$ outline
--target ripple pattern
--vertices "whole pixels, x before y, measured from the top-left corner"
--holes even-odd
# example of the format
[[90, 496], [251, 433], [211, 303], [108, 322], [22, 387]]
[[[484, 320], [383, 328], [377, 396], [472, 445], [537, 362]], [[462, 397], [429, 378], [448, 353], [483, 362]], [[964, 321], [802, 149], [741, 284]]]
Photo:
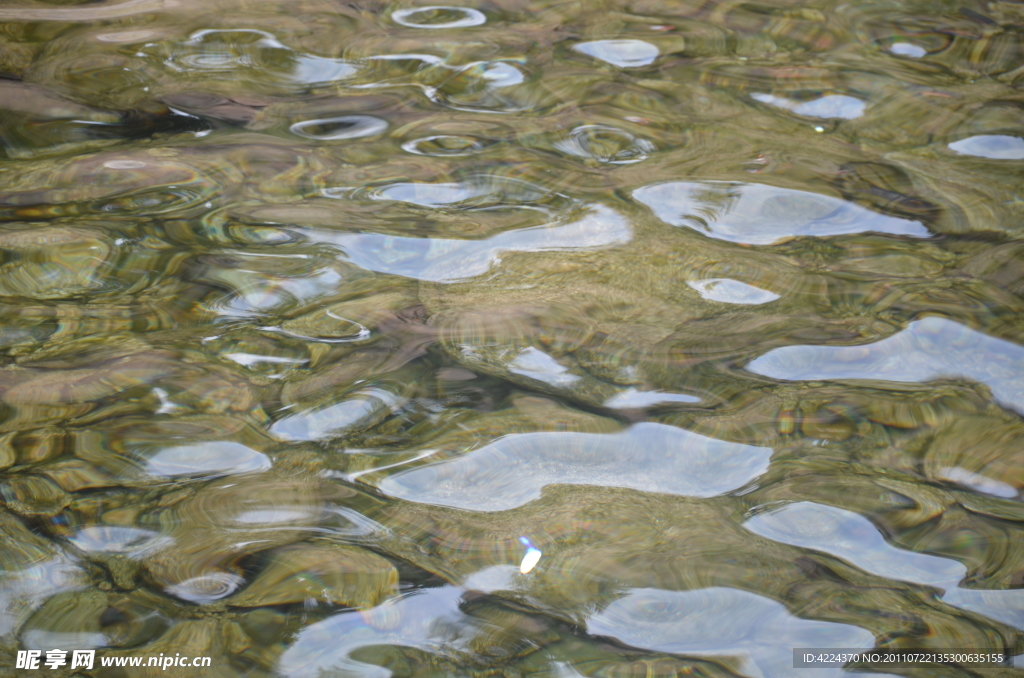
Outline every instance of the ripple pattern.
[[[0, 664], [15, 666], [19, 650], [94, 649], [100, 658], [210, 656], [216, 678], [652, 677], [790, 678], [793, 647], [974, 649], [1012, 654], [1017, 667], [832, 667], [807, 676], [1013, 675], [1024, 658], [1024, 103], [1024, 12], [1015, 1], [539, 0], [27, 0], [0, 3]], [[56, 671], [89, 678], [108, 669]]]

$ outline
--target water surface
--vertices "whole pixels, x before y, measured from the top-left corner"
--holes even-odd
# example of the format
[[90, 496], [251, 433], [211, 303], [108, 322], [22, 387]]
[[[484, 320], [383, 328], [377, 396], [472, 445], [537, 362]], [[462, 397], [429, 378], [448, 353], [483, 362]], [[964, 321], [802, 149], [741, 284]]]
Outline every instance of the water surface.
[[[0, 5], [0, 669], [7, 676], [18, 649], [97, 649], [100, 656], [210, 655], [214, 677], [791, 677], [792, 647], [980, 649], [1024, 654], [1024, 69], [1024, 12], [1016, 2], [499, 0], [433, 5], [417, 0], [11, 0]], [[1020, 669], [877, 667], [801, 670], [801, 675], [1009, 676]]]

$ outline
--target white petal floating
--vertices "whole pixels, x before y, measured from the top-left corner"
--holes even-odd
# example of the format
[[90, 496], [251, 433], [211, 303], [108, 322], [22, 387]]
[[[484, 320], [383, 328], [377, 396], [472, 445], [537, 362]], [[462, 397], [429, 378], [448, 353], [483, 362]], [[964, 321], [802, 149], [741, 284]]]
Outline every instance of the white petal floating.
[[520, 566], [520, 573], [525, 574], [529, 573], [539, 562], [542, 552], [534, 548], [529, 548], [524, 556]]
[[507, 435], [462, 457], [396, 473], [379, 481], [378, 486], [387, 494], [412, 501], [478, 511], [503, 511], [521, 506], [539, 497], [544, 487], [551, 484], [567, 484], [630, 488], [637, 490], [695, 497], [710, 497], [742, 487], [766, 472], [772, 452], [771, 448], [721, 441], [665, 424], [641, 423], [619, 433], [597, 434], [570, 432], [539, 432]]
[[885, 233], [922, 238], [931, 235], [921, 222], [880, 214], [835, 197], [761, 184], [707, 181], [703, 182], [668, 182], [646, 186], [635, 190], [632, 197], [652, 210], [659, 219], [672, 225], [687, 227], [717, 239], [755, 245], [769, 245], [791, 237], [804, 236], [820, 237], [869, 232]]
[[659, 51], [656, 46], [645, 41], [632, 39], [616, 39], [614, 40], [600, 40], [580, 43], [573, 46], [573, 50], [621, 68], [630, 68], [650, 65], [659, 55]]
[[804, 380], [873, 380], [889, 382], [921, 383], [943, 378], [964, 378], [987, 384], [998, 402], [1024, 413], [1024, 346], [1005, 340], [992, 337], [950, 320], [936, 317], [928, 317], [911, 323], [903, 331], [875, 343], [859, 346], [789, 346], [772, 350], [748, 364], [745, 369], [760, 375], [789, 381]]

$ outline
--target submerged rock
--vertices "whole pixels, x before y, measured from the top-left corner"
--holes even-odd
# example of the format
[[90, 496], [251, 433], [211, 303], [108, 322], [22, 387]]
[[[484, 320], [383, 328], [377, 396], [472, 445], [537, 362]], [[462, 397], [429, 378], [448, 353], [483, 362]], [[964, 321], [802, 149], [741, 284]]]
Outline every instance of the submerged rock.
[[275, 546], [294, 543], [311, 534], [313, 529], [324, 517], [324, 498], [329, 489], [319, 482], [281, 479], [264, 479], [256, 475], [218, 481], [183, 499], [172, 510], [159, 514], [161, 532], [169, 537], [169, 546], [140, 558], [149, 580], [172, 596], [197, 604], [211, 603], [230, 596], [244, 584], [245, 578], [240, 562], [246, 555]]
[[0, 580], [0, 603], [5, 612], [0, 618], [0, 639], [11, 639], [33, 612], [49, 598], [59, 593], [80, 590], [88, 584], [85, 571], [70, 557], [52, 543], [28, 530], [19, 519], [4, 510], [0, 510], [0, 564], [5, 574]]
[[[801, 617], [866, 628], [876, 637], [884, 634], [916, 640], [914, 622], [951, 630], [928, 640], [938, 646], [956, 636], [979, 644], [993, 632], [1013, 643], [1019, 632], [991, 621], [964, 621], [953, 607], [925, 604], [921, 585], [901, 583], [862, 571], [842, 561], [753, 535], [730, 516], [729, 500], [700, 500], [619, 489], [562, 485], [545, 490], [540, 499], [514, 511], [479, 513], [405, 503], [386, 508], [377, 517], [394, 535], [381, 543], [382, 549], [456, 582], [470, 583], [487, 571], [494, 575], [490, 588], [498, 595], [533, 606], [553, 616], [581, 625], [625, 598], [629, 588], [684, 592], [722, 587], [747, 591], [799, 611]], [[524, 551], [518, 537], [525, 533], [543, 554], [537, 566], [527, 575], [520, 574], [517, 565]], [[898, 605], [905, 617], [901, 620], [865, 615], [853, 599], [863, 602], [865, 597], [876, 605]], [[637, 553], [643, 553], [644, 567], [636, 567]], [[631, 625], [623, 625], [620, 630], [628, 636]]]
[[242, 607], [256, 607], [315, 601], [328, 605], [363, 608], [374, 607], [387, 598], [397, 594], [398, 576], [394, 567], [386, 560], [371, 552], [353, 546], [326, 546], [298, 545], [278, 549], [268, 554], [269, 562], [250, 584], [228, 600], [230, 605]]
[[931, 479], [960, 485], [985, 495], [1016, 500], [1024, 484], [1024, 453], [1019, 444], [1022, 433], [1021, 422], [1005, 417], [988, 417], [979, 416], [956, 418], [938, 429], [924, 454], [924, 471]]
[[46, 478], [30, 475], [20, 475], [3, 481], [0, 485], [0, 499], [7, 508], [23, 516], [54, 516], [70, 503], [71, 497], [58, 486]]

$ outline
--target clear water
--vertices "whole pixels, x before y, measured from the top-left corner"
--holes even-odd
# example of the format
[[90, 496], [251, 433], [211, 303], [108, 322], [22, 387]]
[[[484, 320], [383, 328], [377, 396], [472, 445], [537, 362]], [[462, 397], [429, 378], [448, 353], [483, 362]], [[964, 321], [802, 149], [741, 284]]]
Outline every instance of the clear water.
[[[1024, 649], [1024, 10], [1018, 2], [494, 0], [454, 7], [370, 0], [5, 0], [0, 9], [0, 676], [14, 675], [18, 649], [97, 649], [100, 657], [211, 656], [211, 668], [176, 675], [308, 678], [790, 676], [1009, 676], [1019, 669], [884, 666], [793, 670], [792, 647]], [[171, 676], [156, 668], [103, 669], [81, 676]]]

